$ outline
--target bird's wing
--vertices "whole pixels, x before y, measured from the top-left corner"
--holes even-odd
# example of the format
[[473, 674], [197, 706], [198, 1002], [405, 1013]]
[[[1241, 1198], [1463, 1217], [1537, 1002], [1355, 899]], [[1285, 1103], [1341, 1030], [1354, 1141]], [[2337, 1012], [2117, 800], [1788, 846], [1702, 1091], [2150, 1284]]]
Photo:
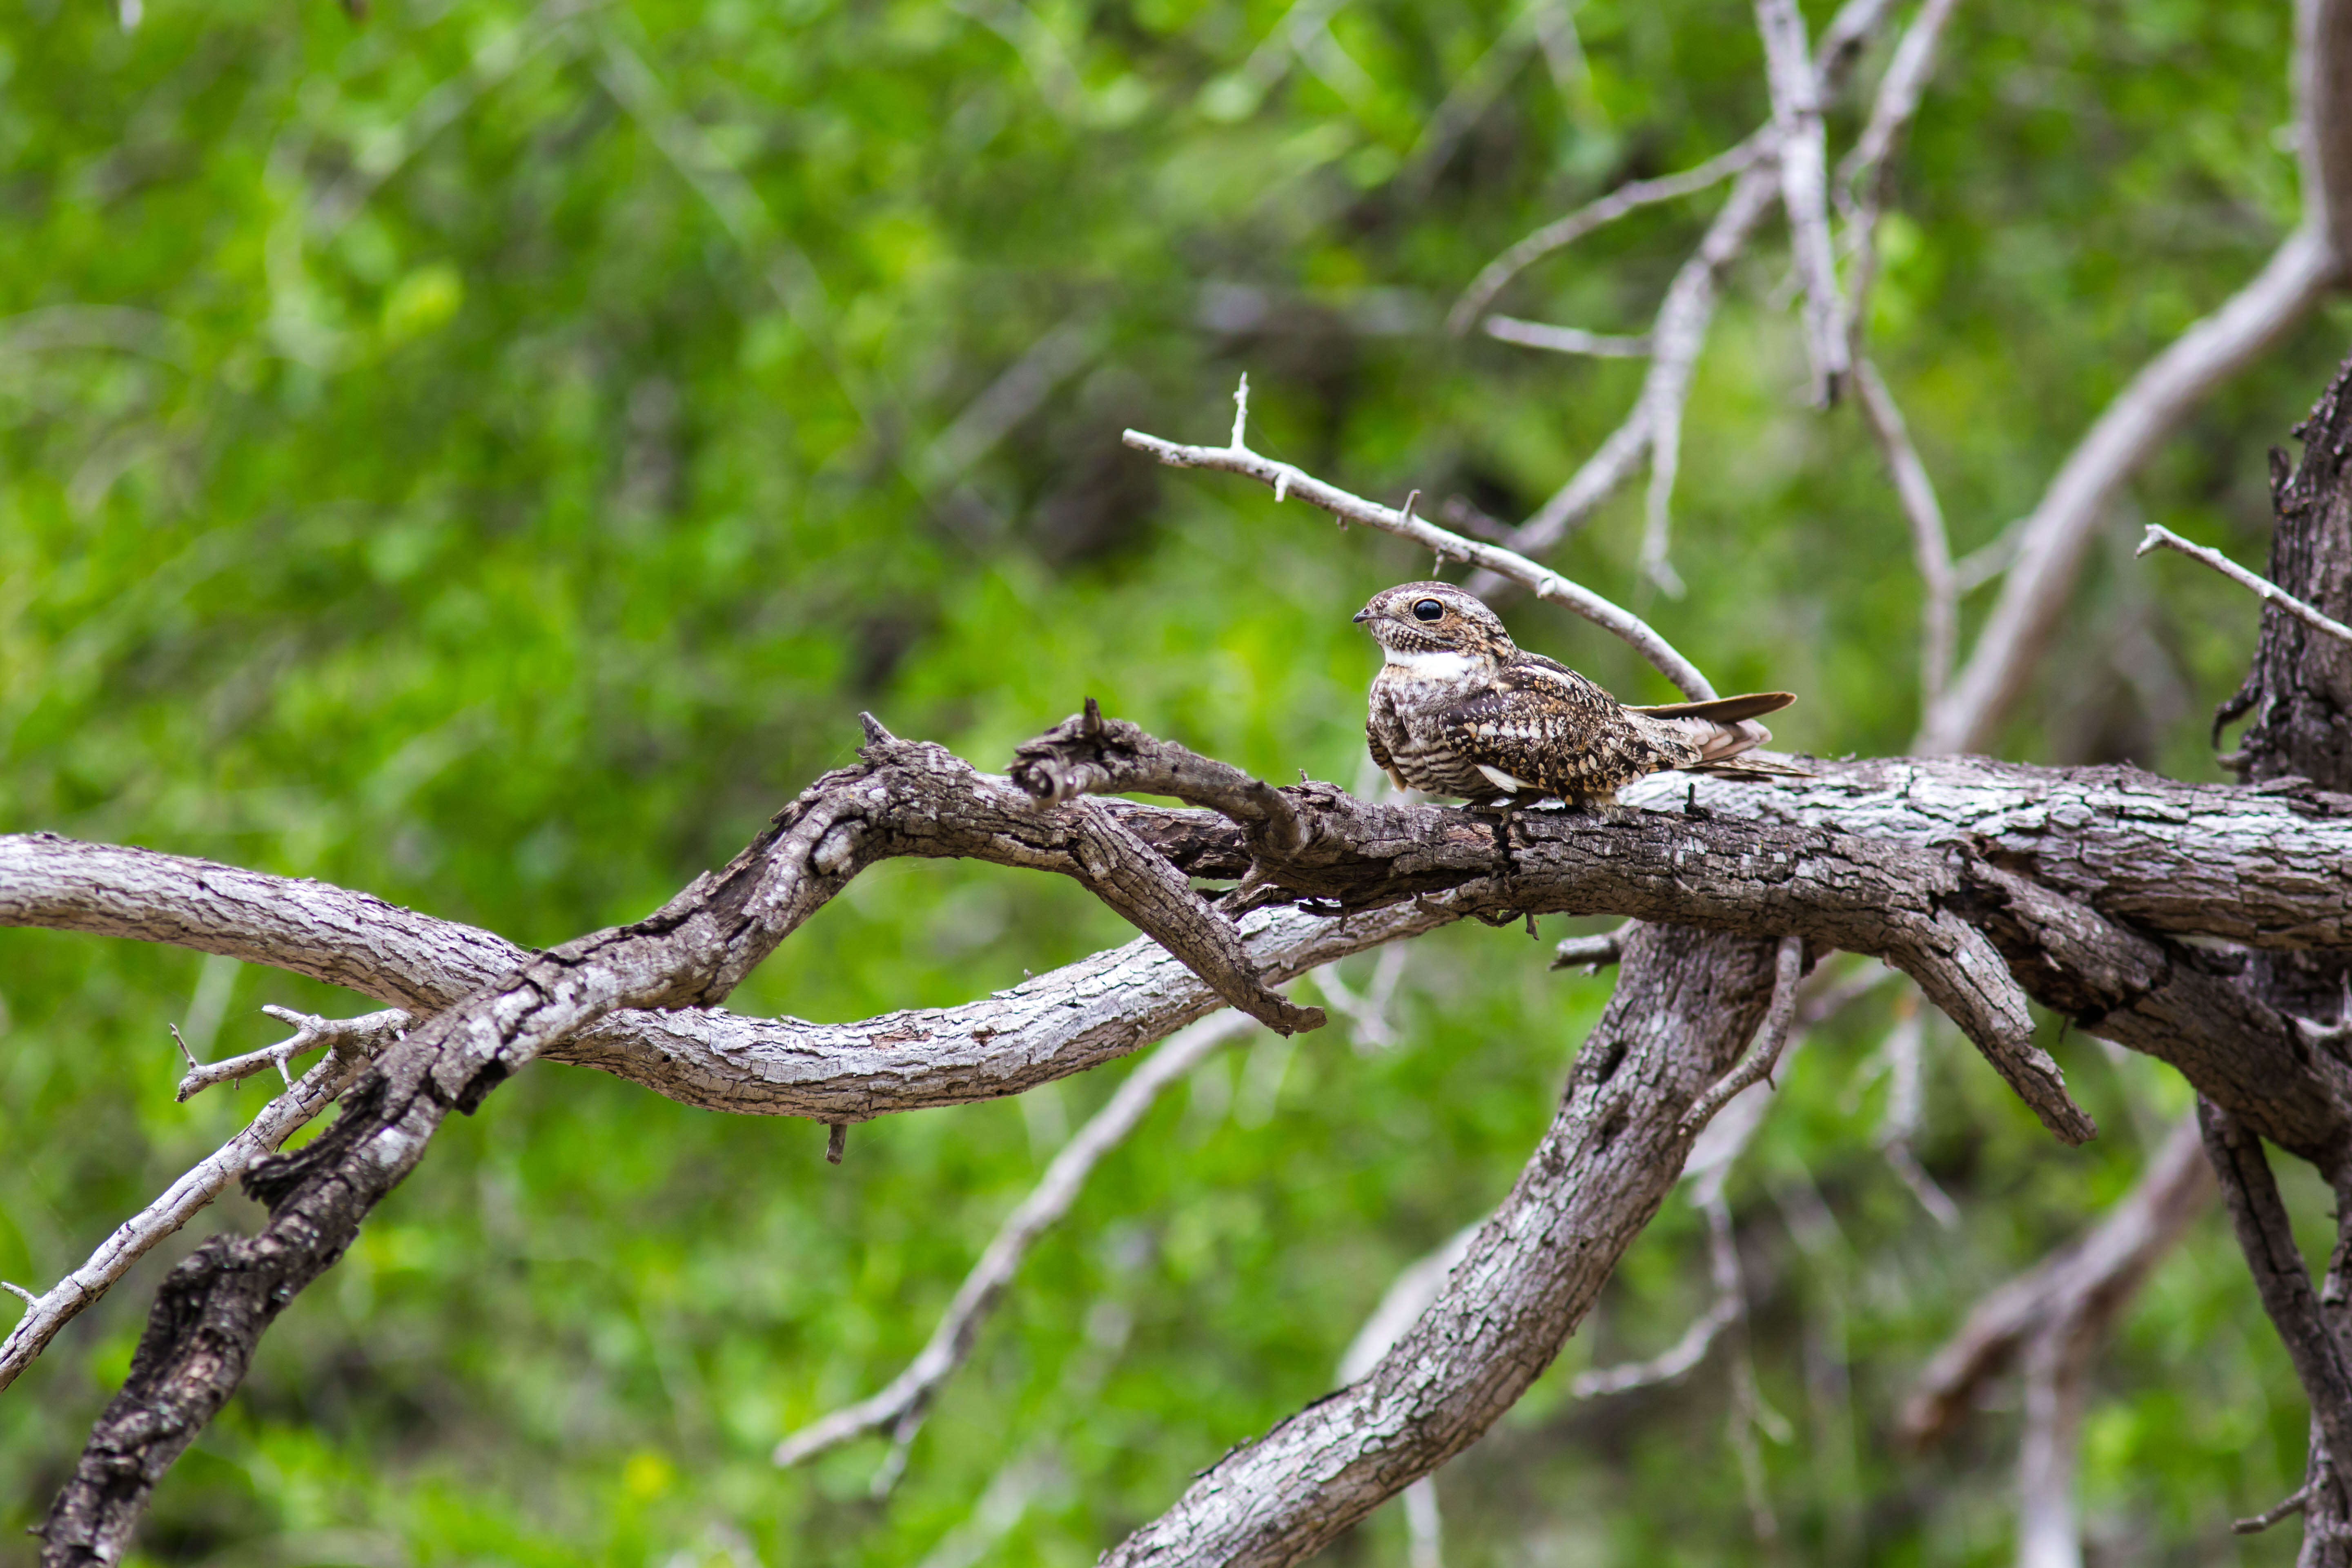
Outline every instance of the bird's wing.
[[1391, 755], [1380, 738], [1375, 722], [1368, 717], [1365, 731], [1369, 752], [1375, 764], [1385, 772], [1392, 768]]
[[1551, 662], [1530, 656], [1513, 661], [1486, 689], [1446, 710], [1444, 718], [1448, 742], [1457, 754], [1487, 772], [1500, 790], [1509, 790], [1503, 778], [1517, 781], [1522, 792], [1572, 798], [1612, 789], [1621, 779], [1647, 770], [1631, 765], [1643, 742], [1613, 699], [1588, 679]]

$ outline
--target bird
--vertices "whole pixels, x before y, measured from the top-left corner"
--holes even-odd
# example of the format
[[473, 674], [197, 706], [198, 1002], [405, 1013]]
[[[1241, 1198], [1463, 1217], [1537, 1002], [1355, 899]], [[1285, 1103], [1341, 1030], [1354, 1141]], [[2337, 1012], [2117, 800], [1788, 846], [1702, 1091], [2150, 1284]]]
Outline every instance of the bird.
[[1370, 686], [1366, 733], [1370, 756], [1398, 787], [1516, 807], [1551, 796], [1576, 809], [1613, 805], [1618, 789], [1654, 772], [1678, 770], [1744, 778], [1812, 776], [1790, 763], [1753, 754], [1771, 735], [1756, 719], [1795, 701], [1790, 692], [1767, 692], [1653, 707], [1624, 706], [1594, 681], [1550, 658], [1518, 648], [1496, 615], [1475, 595], [1447, 584], [1423, 581], [1380, 592], [1356, 616], [1386, 656]]

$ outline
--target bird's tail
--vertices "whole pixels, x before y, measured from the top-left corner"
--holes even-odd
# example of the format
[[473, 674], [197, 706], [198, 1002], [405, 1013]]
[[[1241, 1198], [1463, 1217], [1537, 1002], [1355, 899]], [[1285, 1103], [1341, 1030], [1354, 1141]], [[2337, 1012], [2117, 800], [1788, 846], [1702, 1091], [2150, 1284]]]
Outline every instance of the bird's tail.
[[1758, 754], [1756, 749], [1770, 742], [1771, 732], [1755, 717], [1782, 709], [1795, 700], [1793, 693], [1771, 692], [1748, 694], [1712, 700], [1631, 709], [1674, 742], [1673, 750], [1691, 753], [1678, 767], [1728, 778], [1812, 777], [1811, 773], [1782, 759]]

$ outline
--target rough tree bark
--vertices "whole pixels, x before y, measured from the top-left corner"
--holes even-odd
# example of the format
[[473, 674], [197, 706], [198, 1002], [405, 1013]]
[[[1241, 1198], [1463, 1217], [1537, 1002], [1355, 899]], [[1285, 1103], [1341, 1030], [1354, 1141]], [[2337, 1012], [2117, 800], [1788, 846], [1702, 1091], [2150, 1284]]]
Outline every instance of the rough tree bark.
[[[2352, 1492], [2341, 1468], [2352, 1456], [2352, 1393], [2346, 1346], [2352, 1343], [2352, 1235], [2341, 1230], [2320, 1291], [2313, 1298], [2283, 1217], [2256, 1141], [2227, 1110], [2206, 1102], [2201, 1109], [2207, 1142], [2263, 1303], [2286, 1342], [2313, 1407], [2301, 1563], [2311, 1568], [2352, 1568]], [[2281, 787], [2301, 780], [2332, 790], [2352, 789], [2352, 647], [2274, 605], [2265, 605], [2252, 667], [2240, 689], [2215, 714], [2215, 742], [2227, 722], [2252, 714], [2237, 751], [2225, 758], [2246, 785]], [[2291, 471], [2284, 451], [2269, 454], [2274, 523], [2266, 577], [2279, 588], [2339, 621], [2352, 605], [2352, 369], [2339, 374], [2295, 434], [2304, 445], [2303, 459]], [[2352, 1057], [2352, 952], [2336, 942], [2305, 952], [2256, 951], [2250, 955], [2244, 984], [2268, 1007], [2294, 1021], [2297, 1046], [2313, 1058]], [[2339, 1228], [2352, 1223], [2352, 1159], [2315, 1160], [2337, 1191]], [[2340, 105], [2326, 105], [2322, 130], [2342, 137], [2344, 119]], [[2324, 1335], [2334, 1349], [2325, 1355], [2315, 1342]]]
[[1475, 1442], [1550, 1363], [1631, 1243], [1679, 1178], [1694, 1134], [1680, 1125], [1685, 1110], [1736, 1062], [1771, 999], [1774, 948], [1771, 942], [1644, 925], [1628, 939], [1613, 998], [1581, 1049], [1556, 1120], [1509, 1195], [1481, 1231], [1433, 1303], [1364, 1378], [1296, 1415], [1218, 1462], [1170, 1510], [1105, 1556], [1104, 1568], [1210, 1563], [1271, 1568], [1305, 1559], [1383, 1501]]

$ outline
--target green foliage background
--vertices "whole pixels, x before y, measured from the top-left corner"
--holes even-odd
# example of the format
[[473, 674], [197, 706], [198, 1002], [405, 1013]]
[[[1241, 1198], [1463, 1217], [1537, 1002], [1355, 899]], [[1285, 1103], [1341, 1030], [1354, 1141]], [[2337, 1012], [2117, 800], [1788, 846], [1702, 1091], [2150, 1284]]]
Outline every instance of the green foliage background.
[[[1117, 444], [1121, 426], [1213, 439], [1246, 368], [1258, 446], [1376, 496], [1456, 494], [1524, 516], [1622, 415], [1640, 369], [1444, 339], [1436, 319], [1494, 251], [1581, 198], [1726, 147], [1764, 114], [1759, 46], [1740, 0], [1581, 0], [1575, 52], [1539, 50], [1517, 0], [1356, 0], [1301, 57], [1279, 0], [621, 0], [531, 10], [499, 0], [385, 0], [362, 26], [323, 4], [152, 0], [134, 31], [93, 0], [24, 0], [0, 32], [0, 821], [326, 879], [542, 944], [646, 910], [854, 747], [858, 708], [990, 765], [1083, 699], [1269, 775], [1358, 780], [1368, 648], [1346, 618], [1370, 592], [1429, 563], [1236, 481], [1160, 474]], [[142, 1560], [166, 1563], [942, 1563], [1007, 1474], [1047, 1478], [986, 1561], [1085, 1563], [1230, 1446], [1330, 1387], [1335, 1361], [1394, 1273], [1494, 1204], [1537, 1137], [1610, 981], [1549, 973], [1522, 935], [1475, 930], [1416, 945], [1396, 1009], [1402, 1045], [1255, 1037], [1170, 1096], [1033, 1259], [882, 1505], [865, 1499], [878, 1443], [778, 1475], [770, 1444], [902, 1366], [992, 1229], [1118, 1070], [999, 1103], [861, 1126], [835, 1170], [814, 1127], [692, 1112], [580, 1068], [540, 1067], [458, 1125], [269, 1338], [246, 1390], [162, 1488]], [[1577, 1405], [1567, 1373], [1666, 1345], [1706, 1299], [1699, 1223], [1671, 1203], [1554, 1373], [1442, 1481], [1452, 1563], [2005, 1562], [2016, 1414], [1997, 1408], [1925, 1457], [1889, 1437], [1905, 1382], [1977, 1298], [2125, 1190], [2186, 1095], [2153, 1064], [2056, 1046], [2106, 1135], [2079, 1153], [2056, 1149], [1946, 1027], [1934, 1036], [1925, 1161], [1968, 1215], [1942, 1233], [1874, 1153], [1886, 991], [1808, 1046], [1734, 1185], [1764, 1393], [1788, 1427], [1763, 1446], [1779, 1541], [1759, 1540], [1726, 1436], [1725, 1350], [1680, 1386]], [[1982, 0], [1963, 8], [1899, 174], [1874, 338], [1966, 551], [2019, 513], [2131, 370], [2248, 277], [2294, 218], [2284, 5]], [[1622, 497], [1559, 553], [1566, 570], [1650, 612], [1724, 687], [1800, 689], [1784, 740], [1822, 752], [1900, 751], [1916, 723], [1916, 592], [1895, 499], [1852, 411], [1808, 413], [1778, 230], [1737, 268], [1694, 397], [1677, 509], [1682, 601], [1645, 600], [1633, 577], [1638, 499]], [[170, 1020], [215, 1055], [275, 1038], [263, 1003], [352, 1013], [358, 1000], [257, 968], [96, 939], [5, 931], [0, 951], [0, 1276], [45, 1287], [255, 1107], [257, 1089], [174, 1105]], [[2263, 462], [2333, 370], [2352, 314], [2336, 305], [2212, 401], [2131, 491], [2006, 753], [2215, 775], [2201, 728], [2252, 646], [2252, 604], [2181, 561], [2127, 558], [2143, 519], [2262, 561]], [[2300, 1479], [2303, 1404], [2212, 1216], [2158, 1272], [2098, 1371], [2083, 1487], [2100, 1561], [2286, 1563], [2293, 1538], [2226, 1533]], [[974, 996], [1126, 934], [1074, 889], [983, 868], [896, 863], [868, 875], [752, 978], [738, 1006], [827, 1019]], [[127, 1362], [154, 1283], [194, 1233], [145, 1264], [0, 1401], [0, 1562], [30, 1562], [33, 1523]], [[1603, 330], [1639, 331], [1713, 196], [1612, 228], [1517, 285], [1508, 309]], [[1666, 693], [1621, 647], [1556, 611], [1518, 605], [1514, 627], [1632, 696]], [[1403, 1525], [1387, 1510], [1336, 1550], [1349, 1563], [1402, 1563]], [[1047, 391], [982, 440], [1019, 366]], [[190, 1227], [251, 1226], [241, 1197]]]

